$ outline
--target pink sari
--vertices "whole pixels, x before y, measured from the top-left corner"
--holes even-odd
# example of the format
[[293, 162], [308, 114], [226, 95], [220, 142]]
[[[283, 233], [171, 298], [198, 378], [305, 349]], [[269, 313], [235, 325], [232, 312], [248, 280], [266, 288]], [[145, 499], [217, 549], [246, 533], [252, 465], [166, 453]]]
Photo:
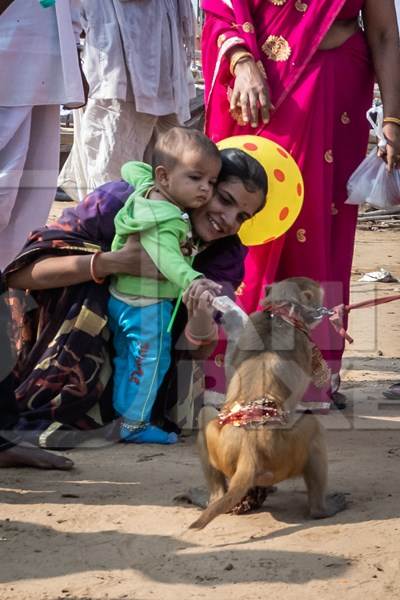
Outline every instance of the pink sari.
[[[330, 306], [348, 301], [357, 212], [357, 207], [345, 205], [347, 179], [365, 155], [369, 128], [364, 114], [371, 104], [373, 87], [373, 72], [365, 38], [361, 31], [353, 35], [339, 48], [322, 51], [317, 48], [334, 20], [355, 18], [363, 5], [363, 0], [288, 0], [282, 5], [272, 4], [271, 0], [203, 0], [206, 18], [203, 34], [203, 65], [206, 88], [206, 133], [216, 141], [232, 135], [256, 133], [278, 142], [292, 154], [301, 168], [305, 184], [305, 198], [302, 211], [292, 228], [285, 236], [267, 244], [250, 248], [246, 262], [246, 275], [240, 290], [239, 301], [248, 312], [256, 311], [266, 283], [292, 276], [308, 276], [322, 283], [325, 289], [325, 305]], [[247, 47], [267, 74], [272, 102], [276, 107], [269, 124], [258, 130], [240, 124], [230, 115], [228, 95], [233, 83], [226, 52], [237, 44]], [[317, 328], [314, 338], [334, 373], [339, 373], [344, 342], [326, 322]], [[317, 402], [320, 407], [329, 407], [328, 389], [322, 395], [315, 390], [306, 396], [308, 400]]]

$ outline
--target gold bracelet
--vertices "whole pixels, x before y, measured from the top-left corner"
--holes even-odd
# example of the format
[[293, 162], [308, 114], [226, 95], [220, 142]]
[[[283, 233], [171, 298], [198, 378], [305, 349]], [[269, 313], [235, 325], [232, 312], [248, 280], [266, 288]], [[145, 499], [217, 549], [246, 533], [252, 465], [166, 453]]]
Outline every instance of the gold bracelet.
[[249, 58], [253, 59], [253, 57], [251, 53], [247, 51], [242, 51], [244, 52], [236, 52], [233, 56], [230, 62], [230, 70], [231, 74], [234, 78], [235, 74], [234, 70], [239, 62], [240, 62], [244, 59], [249, 59]]
[[245, 58], [245, 59], [250, 58], [254, 60], [253, 55], [248, 51], [238, 51], [233, 54], [233, 56], [230, 62], [230, 72], [233, 77], [235, 76], [234, 70], [237, 65], [241, 60]]
[[97, 259], [97, 258], [101, 253], [101, 251], [97, 251], [91, 256], [90, 265], [90, 274], [93, 281], [97, 284], [103, 284], [105, 280], [105, 278], [98, 278], [95, 272], [95, 263]]
[[392, 123], [397, 125], [400, 126], [400, 118], [394, 117], [384, 117], [383, 120], [383, 124], [388, 123]]

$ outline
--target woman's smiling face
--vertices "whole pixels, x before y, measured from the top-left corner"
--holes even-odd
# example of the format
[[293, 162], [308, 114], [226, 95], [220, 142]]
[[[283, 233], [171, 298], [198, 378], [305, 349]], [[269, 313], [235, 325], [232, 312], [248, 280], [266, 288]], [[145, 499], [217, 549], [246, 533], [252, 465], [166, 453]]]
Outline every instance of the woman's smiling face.
[[255, 191], [248, 191], [241, 180], [232, 177], [218, 184], [214, 195], [208, 204], [191, 211], [191, 220], [193, 228], [198, 237], [205, 242], [209, 243], [224, 237], [236, 234], [239, 230], [243, 222], [252, 217], [259, 211], [262, 206], [264, 201], [263, 193], [259, 188]]

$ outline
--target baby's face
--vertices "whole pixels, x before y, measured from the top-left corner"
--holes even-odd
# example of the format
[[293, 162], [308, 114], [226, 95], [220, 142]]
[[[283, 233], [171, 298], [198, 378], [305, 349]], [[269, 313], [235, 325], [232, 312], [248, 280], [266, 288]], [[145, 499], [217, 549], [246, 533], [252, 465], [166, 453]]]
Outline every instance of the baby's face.
[[177, 165], [169, 172], [169, 194], [173, 199], [181, 208], [192, 209], [200, 207], [208, 203], [213, 196], [215, 187], [221, 167], [221, 161], [213, 156], [208, 156], [206, 152], [189, 150], [180, 157]]

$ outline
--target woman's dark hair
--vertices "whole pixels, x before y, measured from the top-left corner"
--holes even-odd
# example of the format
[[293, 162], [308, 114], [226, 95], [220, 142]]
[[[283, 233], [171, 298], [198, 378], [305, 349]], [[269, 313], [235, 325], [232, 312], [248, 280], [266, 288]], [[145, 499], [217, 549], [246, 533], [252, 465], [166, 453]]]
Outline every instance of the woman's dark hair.
[[262, 191], [264, 200], [259, 209], [260, 211], [265, 205], [268, 188], [268, 178], [265, 169], [257, 160], [238, 148], [228, 148], [220, 151], [222, 166], [218, 180], [221, 182], [232, 179], [236, 179], [241, 181], [247, 191], [251, 192]]

